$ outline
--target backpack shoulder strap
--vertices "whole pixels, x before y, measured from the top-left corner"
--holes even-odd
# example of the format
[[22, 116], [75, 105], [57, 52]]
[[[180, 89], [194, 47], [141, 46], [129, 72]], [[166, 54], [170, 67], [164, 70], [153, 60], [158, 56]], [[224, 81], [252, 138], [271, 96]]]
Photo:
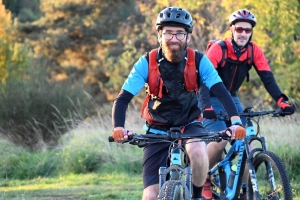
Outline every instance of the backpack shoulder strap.
[[196, 69], [198, 81], [198, 86], [199, 86], [201, 85], [199, 77], [200, 69], [200, 63], [202, 59], [204, 54], [203, 55], [200, 51], [196, 50], [195, 51], [195, 59]]
[[148, 88], [148, 92], [147, 90], [148, 95], [154, 95], [154, 96], [158, 95], [159, 99], [162, 96], [161, 91], [159, 87], [162, 86], [160, 82], [162, 81], [160, 72], [158, 68], [157, 54], [157, 49], [154, 49], [149, 52], [149, 59], [148, 74], [148, 78], [147, 82]]
[[147, 95], [143, 103], [141, 111], [141, 115], [142, 117], [146, 107], [151, 97], [157, 98], [161, 98], [162, 96], [162, 87], [163, 83], [160, 72], [158, 68], [157, 53], [157, 49], [154, 49], [150, 51], [147, 56], [148, 58], [148, 78], [147, 82], [145, 86]]
[[246, 82], [249, 82], [250, 78], [250, 76], [249, 71], [254, 63], [253, 61], [253, 57], [254, 53], [253, 50], [253, 46], [252, 42], [249, 42], [249, 46], [248, 44], [249, 48], [247, 49], [247, 53], [248, 59], [247, 57], [248, 70], [247, 75]]
[[[187, 58], [186, 65], [184, 69], [184, 81], [186, 89], [191, 92], [192, 91], [198, 92], [198, 70], [196, 64], [196, 54], [194, 50], [190, 48], [187, 48]], [[197, 84], [194, 83], [196, 82]]]
[[254, 63], [253, 62], [253, 57], [254, 53], [253, 50], [253, 46], [252, 42], [249, 42], [249, 46], [247, 54], [248, 56], [248, 63], [251, 67]]
[[220, 63], [219, 62], [219, 67], [223, 67], [225, 65], [227, 57], [227, 46], [224, 40], [217, 40], [216, 43], [217, 43], [221, 46], [222, 50], [222, 59]]
[[193, 65], [195, 66], [195, 51], [192, 49], [188, 47], [187, 49], [188, 61], [187, 59], [188, 65], [194, 66]]

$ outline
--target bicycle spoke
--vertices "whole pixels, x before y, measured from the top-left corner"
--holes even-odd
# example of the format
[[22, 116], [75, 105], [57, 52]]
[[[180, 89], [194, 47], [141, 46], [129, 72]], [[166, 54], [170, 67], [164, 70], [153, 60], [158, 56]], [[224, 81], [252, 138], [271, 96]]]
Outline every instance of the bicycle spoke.
[[[273, 200], [288, 199], [292, 199], [292, 193], [291, 188], [287, 174], [284, 166], [280, 159], [272, 152], [266, 151], [267, 152], [262, 152], [256, 156], [254, 160], [254, 164], [256, 173], [257, 183], [259, 189], [259, 193], [262, 200]], [[254, 198], [254, 194], [252, 188], [249, 188], [250, 192], [250, 198]], [[252, 185], [250, 179], [248, 184]]]

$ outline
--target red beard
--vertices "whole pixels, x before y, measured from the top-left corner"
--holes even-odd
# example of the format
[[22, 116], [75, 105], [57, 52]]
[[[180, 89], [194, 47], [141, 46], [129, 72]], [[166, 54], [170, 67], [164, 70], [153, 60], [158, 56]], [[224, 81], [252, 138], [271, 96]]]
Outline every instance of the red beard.
[[[186, 44], [181, 42], [169, 42], [171, 41], [162, 44], [162, 49], [165, 57], [169, 62], [176, 63], [180, 62], [184, 59], [184, 55], [186, 47]], [[170, 46], [175, 44], [179, 46], [179, 48], [177, 49], [171, 49]]]

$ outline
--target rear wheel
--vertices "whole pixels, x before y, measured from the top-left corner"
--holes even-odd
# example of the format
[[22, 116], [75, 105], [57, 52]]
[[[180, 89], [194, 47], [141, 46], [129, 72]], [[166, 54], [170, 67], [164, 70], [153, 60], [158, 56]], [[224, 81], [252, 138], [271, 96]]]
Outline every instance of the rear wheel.
[[[283, 199], [288, 200], [292, 199], [292, 191], [289, 179], [284, 165], [278, 156], [272, 152], [268, 151], [264, 151], [257, 154], [254, 158], [253, 165], [254, 163], [255, 172], [257, 180], [257, 184], [259, 191], [260, 196], [262, 200], [276, 200]], [[248, 199], [256, 199], [254, 191], [252, 186], [250, 177], [249, 176], [248, 185]]]
[[161, 197], [162, 197], [162, 200], [184, 200], [184, 188], [181, 183], [181, 182], [176, 181], [172, 180], [168, 180], [170, 181], [167, 181], [163, 189]]

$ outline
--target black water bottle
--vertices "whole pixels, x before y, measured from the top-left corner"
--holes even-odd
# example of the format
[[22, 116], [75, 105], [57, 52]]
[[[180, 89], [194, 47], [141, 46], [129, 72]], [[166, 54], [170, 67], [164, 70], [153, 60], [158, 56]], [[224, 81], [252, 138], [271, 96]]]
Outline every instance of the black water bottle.
[[228, 186], [231, 190], [232, 188], [234, 183], [234, 179], [236, 174], [237, 166], [236, 165], [232, 165], [231, 167], [231, 171], [228, 182]]

